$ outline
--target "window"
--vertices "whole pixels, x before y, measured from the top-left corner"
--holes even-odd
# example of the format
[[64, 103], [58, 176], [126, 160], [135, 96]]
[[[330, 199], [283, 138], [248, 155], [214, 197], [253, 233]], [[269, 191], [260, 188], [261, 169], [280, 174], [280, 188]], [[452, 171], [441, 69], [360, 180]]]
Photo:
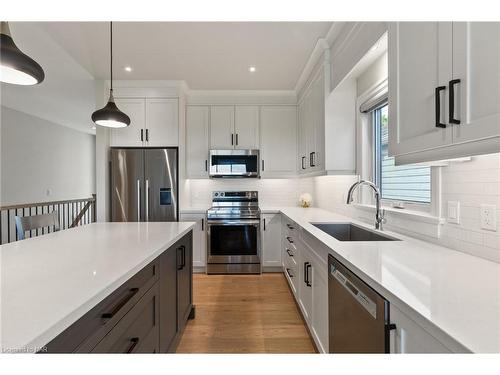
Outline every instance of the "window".
[[431, 167], [427, 166], [413, 166], [409, 165], [397, 166], [394, 165], [394, 158], [388, 156], [388, 128], [389, 124], [388, 113], [388, 105], [386, 101], [375, 109], [371, 111], [373, 128], [375, 152], [374, 159], [374, 179], [381, 192], [382, 199], [427, 204], [431, 203]]

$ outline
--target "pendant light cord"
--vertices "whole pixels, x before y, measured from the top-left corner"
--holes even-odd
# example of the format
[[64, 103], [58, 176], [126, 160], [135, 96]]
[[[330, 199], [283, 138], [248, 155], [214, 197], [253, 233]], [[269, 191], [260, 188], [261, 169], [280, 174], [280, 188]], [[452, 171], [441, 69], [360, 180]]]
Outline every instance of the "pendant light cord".
[[110, 23], [110, 65], [111, 89], [111, 92], [113, 89], [113, 33], [112, 20]]

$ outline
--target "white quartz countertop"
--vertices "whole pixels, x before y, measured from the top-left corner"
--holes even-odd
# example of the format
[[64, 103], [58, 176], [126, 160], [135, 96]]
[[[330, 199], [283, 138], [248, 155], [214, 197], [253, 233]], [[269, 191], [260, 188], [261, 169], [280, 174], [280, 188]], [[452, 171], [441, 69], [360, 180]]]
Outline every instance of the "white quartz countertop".
[[382, 295], [431, 332], [440, 332], [455, 341], [466, 350], [483, 353], [488, 352], [500, 353], [500, 264], [480, 258], [388, 231], [384, 232], [402, 241], [368, 242], [341, 242], [315, 227], [311, 223], [352, 222], [371, 229], [369, 225], [322, 209], [290, 207], [281, 209], [280, 211], [329, 248], [329, 253], [343, 263]]
[[96, 223], [57, 232], [0, 246], [0, 315], [0, 339], [2, 352], [19, 351], [33, 352], [41, 348], [82, 316], [193, 228], [195, 223], [187, 222], [152, 222], [148, 223]]

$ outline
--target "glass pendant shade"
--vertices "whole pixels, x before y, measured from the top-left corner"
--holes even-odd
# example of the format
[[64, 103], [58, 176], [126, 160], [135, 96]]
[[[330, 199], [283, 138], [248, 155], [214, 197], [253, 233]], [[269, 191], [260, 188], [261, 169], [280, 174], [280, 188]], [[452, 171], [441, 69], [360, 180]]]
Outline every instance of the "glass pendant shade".
[[45, 77], [42, 67], [35, 61], [21, 51], [16, 45], [11, 37], [9, 27], [7, 22], [1, 21], [0, 38], [0, 81], [11, 84], [24, 85], [34, 85], [43, 81]]
[[108, 127], [113, 128], [121, 128], [126, 127], [130, 124], [130, 120], [129, 116], [119, 110], [114, 101], [112, 90], [110, 90], [110, 96], [108, 102], [106, 106], [94, 112], [91, 117], [93, 122], [100, 126]]

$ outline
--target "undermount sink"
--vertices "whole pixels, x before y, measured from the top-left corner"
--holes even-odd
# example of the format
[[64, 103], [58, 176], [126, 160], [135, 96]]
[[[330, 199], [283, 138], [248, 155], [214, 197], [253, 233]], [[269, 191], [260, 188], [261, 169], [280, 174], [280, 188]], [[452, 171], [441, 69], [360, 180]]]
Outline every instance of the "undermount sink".
[[311, 224], [324, 232], [340, 241], [399, 241], [399, 239], [395, 238], [373, 231], [366, 229], [351, 223], [311, 223]]

